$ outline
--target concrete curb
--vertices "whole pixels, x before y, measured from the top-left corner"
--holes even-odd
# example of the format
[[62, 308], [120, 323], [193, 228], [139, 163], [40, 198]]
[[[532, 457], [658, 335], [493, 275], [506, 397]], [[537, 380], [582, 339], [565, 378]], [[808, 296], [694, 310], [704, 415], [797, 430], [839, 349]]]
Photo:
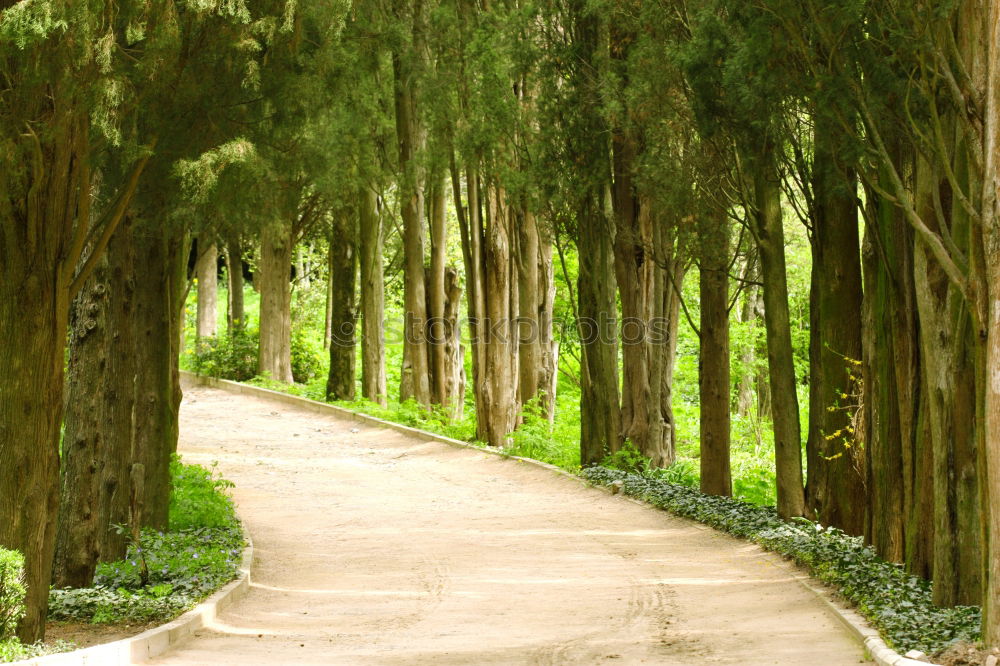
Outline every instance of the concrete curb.
[[[471, 449], [541, 467], [588, 486], [598, 488], [612, 494], [617, 494], [615, 490], [592, 484], [580, 477], [553, 465], [532, 459], [508, 455], [493, 447], [478, 446], [451, 438], [384, 420], [338, 406], [250, 385], [181, 371], [182, 379], [198, 385], [221, 389], [248, 396], [266, 398], [319, 413], [334, 414], [359, 422], [385, 428], [409, 435], [423, 441], [443, 443], [455, 447]], [[908, 658], [893, 651], [859, 613], [847, 606], [827, 591], [818, 587], [812, 579], [805, 575], [797, 576], [799, 583], [814, 594], [828, 611], [843, 624], [879, 666], [926, 666], [929, 663]], [[644, 506], [653, 506], [634, 498], [625, 498]], [[779, 558], [780, 554], [768, 553]]]
[[250, 571], [253, 559], [253, 545], [247, 535], [248, 546], [243, 551], [239, 576], [218, 590], [204, 601], [172, 621], [129, 638], [64, 653], [59, 653], [12, 663], [20, 665], [55, 666], [123, 666], [148, 661], [185, 641], [196, 631], [213, 623], [221, 612], [246, 595], [250, 587]]

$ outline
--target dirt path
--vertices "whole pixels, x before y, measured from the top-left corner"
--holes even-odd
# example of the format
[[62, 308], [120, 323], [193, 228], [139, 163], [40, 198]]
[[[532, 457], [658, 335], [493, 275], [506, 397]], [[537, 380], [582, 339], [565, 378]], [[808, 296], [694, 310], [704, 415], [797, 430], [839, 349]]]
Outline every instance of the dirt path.
[[604, 662], [626, 664], [858, 664], [862, 650], [812, 596], [792, 579], [793, 569], [757, 549], [715, 531], [557, 476], [546, 470], [479, 452], [411, 440], [400, 434], [213, 389], [188, 388], [182, 410], [182, 453], [187, 460], [204, 464], [217, 460], [222, 473], [237, 484], [234, 493], [256, 548], [251, 592], [214, 625], [156, 663], [170, 664], [551, 664]]

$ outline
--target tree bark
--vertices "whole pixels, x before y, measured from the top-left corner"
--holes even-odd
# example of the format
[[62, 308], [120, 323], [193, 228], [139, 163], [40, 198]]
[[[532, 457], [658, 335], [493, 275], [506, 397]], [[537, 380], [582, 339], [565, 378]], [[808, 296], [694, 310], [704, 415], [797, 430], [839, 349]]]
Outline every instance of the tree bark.
[[[926, 389], [933, 471], [933, 517], [934, 549], [933, 558], [934, 602], [940, 606], [981, 603], [981, 583], [979, 497], [977, 466], [977, 421], [981, 418], [977, 404], [976, 340], [968, 303], [921, 242], [917, 245], [914, 258], [917, 304], [920, 321], [920, 342], [924, 368], [923, 382]], [[934, 190], [938, 187], [947, 202], [949, 186], [925, 160], [918, 160], [914, 197], [918, 212], [933, 229], [950, 234], [964, 245], [962, 240], [969, 237], [969, 219], [957, 208], [945, 212], [949, 219], [939, 220], [935, 211]], [[939, 223], [949, 226], [941, 230]]]
[[279, 221], [267, 224], [262, 231], [257, 283], [260, 294], [260, 340], [258, 373], [277, 381], [289, 383], [293, 382], [291, 366], [291, 325], [290, 306], [291, 302], [290, 271], [293, 247], [291, 229], [287, 223]]
[[425, 60], [424, 5], [420, 0], [404, 3], [401, 19], [407, 22], [413, 40], [407, 51], [393, 53], [394, 92], [396, 129], [401, 174], [399, 194], [403, 224], [404, 279], [404, 352], [400, 391], [400, 401], [411, 399], [426, 407], [431, 406], [432, 398], [430, 380], [430, 355], [426, 338], [427, 319], [423, 237], [425, 176], [419, 161], [424, 148], [425, 134], [418, 115], [416, 80]]
[[447, 257], [447, 214], [445, 192], [443, 178], [433, 177], [431, 181], [430, 196], [430, 249], [431, 259], [427, 282], [427, 302], [428, 314], [427, 335], [429, 346], [432, 400], [436, 404], [446, 408], [453, 408], [457, 397], [449, 393], [448, 352], [447, 344], [450, 338], [450, 330], [445, 318], [446, 287], [445, 276]]
[[331, 307], [332, 311], [331, 325], [330, 364], [326, 392], [328, 400], [353, 400], [355, 396], [356, 321], [355, 292], [357, 261], [355, 223], [352, 215], [338, 215], [335, 219], [329, 245], [330, 261], [330, 283], [332, 291]]
[[984, 144], [983, 213], [986, 221], [985, 236], [986, 240], [985, 263], [989, 268], [983, 277], [987, 285], [988, 319], [986, 324], [985, 369], [983, 387], [983, 402], [985, 410], [985, 430], [982, 442], [981, 471], [981, 520], [985, 537], [983, 545], [983, 570], [984, 590], [982, 635], [987, 646], [1000, 646], [1000, 385], [1000, 203], [997, 192], [1000, 187], [1000, 3], [991, 0], [985, 13], [988, 20], [986, 34], [988, 68], [986, 72], [986, 111]]
[[[557, 393], [558, 375], [559, 343], [554, 334], [555, 305], [556, 291], [551, 232], [539, 230], [538, 281], [538, 335], [542, 358], [540, 362], [539, 377], [539, 397], [542, 410], [550, 424], [554, 422]], [[538, 227], [537, 217], [535, 222]]]
[[376, 191], [368, 187], [362, 187], [358, 194], [359, 214], [362, 344], [362, 396], [383, 406], [387, 405], [387, 388], [383, 324], [384, 318], [383, 246], [381, 222], [377, 208], [378, 204]]
[[517, 400], [522, 405], [526, 405], [546, 390], [542, 378], [544, 353], [541, 336], [542, 315], [540, 310], [543, 293], [540, 287], [540, 256], [539, 233], [535, 216], [522, 205], [516, 231], [517, 237], [517, 271], [519, 303], [517, 313], [518, 393]]
[[228, 313], [227, 322], [229, 336], [234, 335], [237, 330], [243, 330], [245, 326], [244, 283], [242, 251], [242, 246], [238, 240], [231, 240], [228, 245], [227, 255], [228, 291]]
[[618, 450], [621, 445], [621, 417], [619, 395], [615, 284], [613, 267], [612, 224], [597, 201], [578, 213], [578, 248], [579, 254], [578, 311], [582, 353], [581, 372], [581, 464], [585, 466], [599, 463], [605, 456]]
[[206, 338], [214, 338], [217, 334], [217, 289], [218, 253], [217, 246], [213, 243], [205, 247], [201, 246], [197, 249], [199, 253], [195, 268], [195, 276], [197, 280], [197, 303], [196, 338], [200, 340]]
[[126, 541], [112, 526], [129, 522], [130, 473], [133, 460], [132, 442], [136, 371], [133, 314], [136, 307], [133, 276], [134, 267], [130, 220], [126, 220], [111, 241], [105, 257], [76, 298], [71, 310], [62, 461], [62, 490], [53, 583], [57, 587], [88, 587], [92, 585], [96, 564], [124, 558]]
[[865, 491], [861, 433], [856, 432], [856, 415], [859, 411], [862, 346], [861, 334], [862, 290], [856, 185], [856, 175], [838, 156], [839, 133], [835, 120], [820, 112], [815, 114], [815, 157], [813, 171], [814, 210], [812, 217], [812, 272], [810, 294], [810, 359], [809, 428], [807, 440], [807, 503], [817, 520], [856, 536], [864, 533]]
[[701, 310], [700, 331], [699, 383], [700, 405], [700, 488], [703, 493], [724, 496], [732, 496], [732, 483], [730, 462], [730, 388], [729, 325], [728, 301], [729, 297], [729, 238], [728, 221], [724, 216], [707, 214], [702, 217], [699, 227], [700, 264], [699, 285]]
[[781, 190], [770, 150], [765, 150], [759, 161], [754, 163], [754, 186], [757, 209], [751, 217], [760, 258], [765, 309], [764, 313], [774, 429], [776, 467], [777, 509], [783, 518], [806, 515], [801, 456], [801, 436], [794, 364], [791, 339], [781, 206]]
[[135, 228], [135, 291], [136, 363], [133, 456], [135, 462], [143, 466], [142, 526], [164, 531], [168, 526], [170, 481], [169, 466], [171, 456], [176, 452], [179, 430], [179, 409], [181, 397], [178, 366], [180, 330], [183, 326], [183, 298], [186, 287], [186, 264], [188, 244], [182, 231], [175, 229], [159, 218], [140, 219]]
[[482, 396], [483, 412], [476, 411], [485, 440], [491, 446], [504, 447], [508, 444], [510, 435], [516, 427], [519, 414], [517, 398], [517, 337], [516, 318], [518, 297], [517, 293], [515, 259], [511, 254], [516, 234], [512, 211], [503, 188], [493, 184], [488, 190], [488, 215], [483, 249], [485, 264], [483, 289], [485, 295], [486, 317], [481, 326], [484, 365], [479, 379]]

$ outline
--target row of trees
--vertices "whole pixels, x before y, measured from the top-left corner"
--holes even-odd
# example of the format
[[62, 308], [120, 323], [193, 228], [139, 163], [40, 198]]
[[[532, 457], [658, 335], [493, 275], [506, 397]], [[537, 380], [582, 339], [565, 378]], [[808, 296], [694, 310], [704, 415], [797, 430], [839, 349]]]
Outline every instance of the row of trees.
[[[939, 604], [983, 603], [985, 639], [1000, 644], [1000, 484], [1000, 304], [1000, 222], [997, 217], [1000, 5], [993, 0], [833, 3], [793, 0], [666, 1], [492, 0], [125, 2], [0, 1], [3, 79], [0, 190], [0, 358], [10, 370], [0, 385], [0, 543], [27, 555], [30, 610], [20, 634], [30, 640], [42, 634], [48, 584], [87, 585], [97, 561], [119, 557], [125, 545], [110, 524], [165, 525], [168, 457], [176, 447], [179, 398], [177, 363], [189, 277], [198, 276], [199, 334], [209, 337], [218, 252], [229, 258], [230, 330], [243, 325], [242, 258], [254, 254], [254, 284], [261, 296], [258, 372], [292, 381], [289, 274], [300, 239], [322, 232], [329, 246], [330, 398], [353, 398], [356, 380], [353, 322], [361, 314], [361, 394], [383, 404], [391, 392], [458, 417], [471, 387], [479, 439], [502, 448], [528, 408], [553, 418], [560, 351], [554, 332], [556, 271], [572, 274], [567, 257], [579, 258], [573, 293], [581, 400], [580, 462], [590, 465], [630, 444], [659, 467], [675, 457], [672, 381], [679, 321], [686, 314], [700, 339], [701, 482], [704, 492], [731, 495], [730, 421], [733, 399], [729, 329], [732, 318], [764, 317], [779, 513], [806, 516], [866, 537], [882, 555], [932, 579]], [[812, 249], [807, 430], [800, 423], [786, 280], [784, 232], [788, 215], [805, 224]], [[383, 330], [386, 280], [398, 271], [403, 275], [405, 338], [400, 387], [387, 387]], [[683, 301], [681, 283], [689, 270], [698, 272], [698, 308]], [[460, 239], [461, 266], [448, 264], [453, 223]], [[470, 350], [461, 346], [460, 313], [470, 321]], [[197, 237], [195, 270], [187, 271], [192, 237]]]

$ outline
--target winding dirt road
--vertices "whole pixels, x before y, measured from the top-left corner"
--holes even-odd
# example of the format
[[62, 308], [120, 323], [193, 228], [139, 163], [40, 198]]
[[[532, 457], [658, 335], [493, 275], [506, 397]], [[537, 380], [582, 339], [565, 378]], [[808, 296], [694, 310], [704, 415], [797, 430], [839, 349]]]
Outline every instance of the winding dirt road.
[[772, 556], [713, 530], [583, 485], [541, 468], [475, 451], [413, 440], [404, 435], [268, 401], [201, 387], [188, 387], [182, 409], [182, 454], [186, 460], [204, 464], [218, 461], [220, 471], [237, 485], [233, 493], [256, 548], [251, 591], [212, 626], [155, 662], [165, 664], [653, 664], [857, 664], [863, 660], [860, 647], [814, 597], [794, 580], [794, 569]]

